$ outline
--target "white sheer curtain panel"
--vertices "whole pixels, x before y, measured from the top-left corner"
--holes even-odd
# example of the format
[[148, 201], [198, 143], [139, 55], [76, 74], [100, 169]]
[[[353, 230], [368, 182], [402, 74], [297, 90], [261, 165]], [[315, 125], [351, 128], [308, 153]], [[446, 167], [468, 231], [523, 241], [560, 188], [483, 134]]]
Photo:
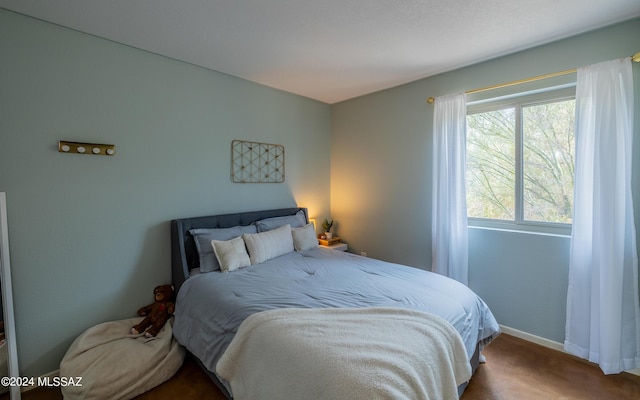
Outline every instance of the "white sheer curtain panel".
[[434, 137], [432, 204], [432, 271], [454, 279], [466, 285], [468, 284], [468, 241], [466, 195], [466, 97], [464, 93], [437, 97], [435, 101], [433, 133]]
[[630, 58], [601, 63], [578, 69], [576, 95], [576, 157], [573, 229], [571, 242], [566, 331], [564, 347], [566, 351], [599, 364], [606, 375], [640, 367], [640, 317], [638, 291], [638, 265], [631, 186], [632, 143], [634, 102], [632, 69]]

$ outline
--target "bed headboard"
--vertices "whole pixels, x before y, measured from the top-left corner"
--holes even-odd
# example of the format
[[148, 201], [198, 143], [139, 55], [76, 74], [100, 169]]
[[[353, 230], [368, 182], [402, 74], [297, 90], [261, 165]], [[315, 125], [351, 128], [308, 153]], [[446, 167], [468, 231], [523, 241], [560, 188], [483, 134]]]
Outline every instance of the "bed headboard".
[[195, 228], [227, 228], [237, 226], [249, 225], [264, 218], [293, 215], [302, 210], [308, 223], [308, 216], [306, 208], [286, 208], [282, 209], [267, 210], [197, 217], [171, 220], [171, 248], [172, 282], [177, 293], [182, 284], [190, 275], [189, 273], [191, 269], [199, 267], [199, 261], [198, 254], [193, 236], [188, 231]]

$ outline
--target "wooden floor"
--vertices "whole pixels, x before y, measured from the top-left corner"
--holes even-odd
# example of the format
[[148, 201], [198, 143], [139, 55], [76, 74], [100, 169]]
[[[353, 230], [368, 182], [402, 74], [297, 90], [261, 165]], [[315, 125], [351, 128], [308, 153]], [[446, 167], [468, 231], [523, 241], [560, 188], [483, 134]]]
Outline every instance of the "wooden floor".
[[[617, 375], [603, 375], [598, 367], [563, 353], [546, 348], [502, 333], [484, 352], [487, 359], [486, 364], [481, 364], [462, 397], [461, 400], [538, 400], [543, 399], [574, 400], [640, 399], [640, 376], [625, 373]], [[193, 361], [187, 359], [184, 365], [173, 378], [152, 390], [136, 398], [138, 400], [167, 400], [171, 399], [200, 400], [224, 400], [223, 396], [215, 386]], [[62, 399], [60, 390], [39, 388], [23, 393], [22, 399], [27, 400]], [[0, 400], [8, 398], [3, 395]]]

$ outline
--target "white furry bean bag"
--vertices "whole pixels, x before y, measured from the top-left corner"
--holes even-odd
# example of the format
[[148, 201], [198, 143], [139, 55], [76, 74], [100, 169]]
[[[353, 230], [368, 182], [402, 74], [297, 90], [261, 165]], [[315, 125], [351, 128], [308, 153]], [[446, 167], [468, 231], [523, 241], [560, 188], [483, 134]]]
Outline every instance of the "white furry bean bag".
[[140, 322], [141, 317], [103, 323], [86, 330], [72, 344], [60, 363], [60, 378], [72, 378], [81, 377], [80, 386], [68, 386], [60, 387], [65, 400], [81, 399], [85, 400], [96, 399], [130, 399], [158, 385], [172, 377], [184, 361], [185, 351], [172, 336], [173, 319], [169, 320], [155, 338], [148, 338], [141, 334], [136, 335], [130, 334], [131, 327]]

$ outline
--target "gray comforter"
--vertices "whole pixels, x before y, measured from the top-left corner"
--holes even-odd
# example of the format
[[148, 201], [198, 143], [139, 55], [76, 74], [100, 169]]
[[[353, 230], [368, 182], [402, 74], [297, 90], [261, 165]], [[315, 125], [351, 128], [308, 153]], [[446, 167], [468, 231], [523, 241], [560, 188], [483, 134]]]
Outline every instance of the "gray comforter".
[[212, 272], [196, 275], [188, 279], [180, 289], [176, 302], [174, 334], [178, 341], [201, 360], [210, 371], [215, 371], [216, 364], [230, 343], [241, 323], [251, 314], [278, 308], [338, 308], [397, 307], [432, 313], [444, 318], [460, 333], [470, 359], [477, 345], [484, 346], [500, 333], [498, 324], [486, 304], [467, 287], [453, 280], [431, 272], [346, 253], [319, 248], [303, 253], [291, 253], [263, 263], [228, 273]]

